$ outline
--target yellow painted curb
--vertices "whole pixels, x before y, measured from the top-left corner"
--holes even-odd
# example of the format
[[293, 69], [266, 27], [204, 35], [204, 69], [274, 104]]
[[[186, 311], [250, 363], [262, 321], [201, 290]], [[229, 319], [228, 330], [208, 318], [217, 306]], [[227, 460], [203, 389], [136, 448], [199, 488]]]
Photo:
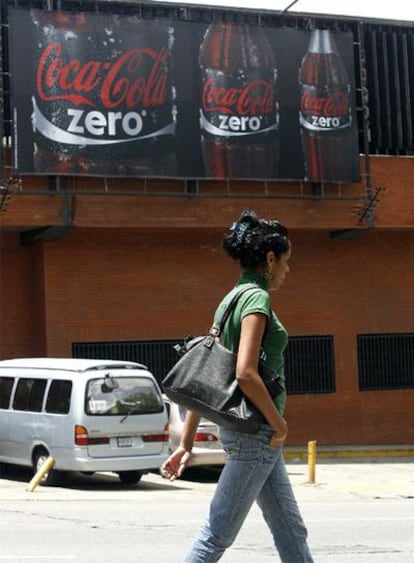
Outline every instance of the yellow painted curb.
[[[394, 458], [414, 458], [414, 447], [360, 447], [350, 448], [345, 446], [331, 447], [318, 447], [316, 455], [317, 459], [354, 459], [383, 458], [387, 459]], [[290, 448], [288, 447], [284, 449], [284, 456], [286, 461], [308, 461], [308, 450], [305, 448]]]

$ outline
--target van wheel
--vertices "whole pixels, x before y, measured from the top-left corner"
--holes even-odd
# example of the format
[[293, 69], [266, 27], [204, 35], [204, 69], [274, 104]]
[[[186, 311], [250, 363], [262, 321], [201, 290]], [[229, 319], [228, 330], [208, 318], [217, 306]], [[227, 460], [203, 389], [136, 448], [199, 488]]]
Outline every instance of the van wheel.
[[[40, 450], [34, 453], [33, 460], [33, 465], [34, 475], [38, 472], [49, 456], [49, 453], [45, 450]], [[48, 486], [56, 484], [58, 480], [58, 472], [53, 469], [48, 472], [44, 474], [40, 481], [40, 484]]]
[[131, 485], [135, 484], [139, 482], [143, 474], [141, 471], [123, 471], [118, 473], [119, 478], [122, 483], [127, 485]]

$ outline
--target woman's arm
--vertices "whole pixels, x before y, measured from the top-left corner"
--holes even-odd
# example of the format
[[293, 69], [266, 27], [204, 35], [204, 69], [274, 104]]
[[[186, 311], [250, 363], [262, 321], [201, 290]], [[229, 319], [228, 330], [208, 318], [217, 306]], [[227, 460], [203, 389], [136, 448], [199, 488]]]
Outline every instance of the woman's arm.
[[201, 417], [192, 411], [187, 411], [180, 443], [178, 447], [169, 457], [164, 463], [161, 468], [161, 474], [166, 478], [173, 480], [181, 476], [187, 466], [188, 462], [190, 458], [195, 434]]
[[245, 316], [242, 321], [240, 339], [237, 359], [236, 374], [238, 383], [245, 394], [251, 401], [262, 413], [277, 435], [271, 439], [275, 442], [282, 442], [287, 434], [287, 424], [276, 408], [268, 391], [263, 381], [258, 372], [258, 367], [260, 356], [262, 340], [266, 324], [266, 315], [259, 313], [254, 313]]
[[196, 431], [200, 421], [200, 416], [192, 411], [187, 411], [185, 419], [184, 424], [183, 430], [180, 442], [180, 447], [184, 448], [187, 451], [191, 452], [193, 446], [194, 438]]

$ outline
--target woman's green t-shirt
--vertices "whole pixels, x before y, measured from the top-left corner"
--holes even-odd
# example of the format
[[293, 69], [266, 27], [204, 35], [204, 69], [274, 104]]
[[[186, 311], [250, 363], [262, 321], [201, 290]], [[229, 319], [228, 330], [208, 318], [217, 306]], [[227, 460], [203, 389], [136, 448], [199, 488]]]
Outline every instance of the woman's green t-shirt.
[[[249, 314], [262, 313], [270, 320], [265, 336], [263, 344], [266, 365], [281, 376], [283, 384], [285, 380], [284, 367], [284, 351], [287, 345], [288, 339], [287, 331], [271, 309], [270, 297], [266, 289], [266, 282], [261, 275], [250, 272], [244, 272], [238, 283], [224, 298], [216, 310], [214, 318], [215, 324], [221, 316], [225, 308], [233, 296], [243, 284], [254, 284], [256, 287], [243, 293], [239, 299], [223, 330], [220, 340], [225, 347], [236, 353], [239, 345], [241, 324], [243, 318]], [[282, 392], [275, 400], [275, 404], [279, 412], [283, 414], [286, 401], [286, 392]]]

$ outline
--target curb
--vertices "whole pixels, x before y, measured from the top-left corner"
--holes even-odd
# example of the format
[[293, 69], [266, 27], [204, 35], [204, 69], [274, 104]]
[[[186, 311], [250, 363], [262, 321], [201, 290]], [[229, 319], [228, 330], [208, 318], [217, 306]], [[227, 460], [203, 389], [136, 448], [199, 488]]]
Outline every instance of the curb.
[[[414, 447], [409, 445], [393, 446], [391, 445], [387, 446], [323, 446], [317, 447], [316, 455], [317, 459], [350, 460], [384, 459], [401, 458], [414, 458]], [[294, 462], [301, 461], [308, 461], [308, 449], [301, 447], [286, 447], [284, 450], [284, 456], [286, 461]]]

